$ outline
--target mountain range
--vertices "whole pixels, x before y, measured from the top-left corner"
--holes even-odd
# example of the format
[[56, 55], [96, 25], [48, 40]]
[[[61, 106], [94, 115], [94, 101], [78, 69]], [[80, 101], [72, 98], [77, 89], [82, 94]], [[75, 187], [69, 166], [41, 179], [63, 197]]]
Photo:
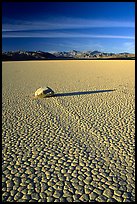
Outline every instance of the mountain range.
[[34, 60], [47, 60], [70, 59], [75, 59], [73, 60], [80, 59], [118, 59], [135, 59], [135, 54], [127, 53], [128, 52], [118, 53], [107, 53], [99, 51], [93, 50], [95, 51], [81, 51], [71, 50], [73, 51], [63, 52], [55, 52], [49, 53], [51, 52], [35, 51], [14, 51], [2, 52], [2, 61], [15, 61]]

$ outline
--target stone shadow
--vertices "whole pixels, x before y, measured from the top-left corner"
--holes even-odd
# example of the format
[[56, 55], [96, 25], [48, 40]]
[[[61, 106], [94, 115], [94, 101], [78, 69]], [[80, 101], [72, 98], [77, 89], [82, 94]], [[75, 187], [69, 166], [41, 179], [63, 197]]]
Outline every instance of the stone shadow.
[[101, 90], [91, 91], [77, 92], [61, 93], [57, 93], [50, 97], [57, 97], [70, 96], [77, 96], [81, 95], [94, 94], [100, 93], [109, 92], [115, 91], [115, 89], [113, 90]]

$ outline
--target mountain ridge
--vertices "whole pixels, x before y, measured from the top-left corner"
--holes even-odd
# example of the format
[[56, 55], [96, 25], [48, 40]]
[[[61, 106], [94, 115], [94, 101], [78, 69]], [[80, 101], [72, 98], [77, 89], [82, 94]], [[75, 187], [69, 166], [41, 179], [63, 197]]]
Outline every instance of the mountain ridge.
[[20, 51], [12, 51], [2, 52], [2, 61], [15, 61], [34, 60], [52, 60], [65, 59], [63, 60], [72, 59], [76, 60], [79, 59], [87, 59], [91, 60], [96, 59], [135, 59], [135, 54], [127, 53], [129, 52], [116, 53], [112, 53], [102, 52], [97, 50], [91, 51], [80, 51], [74, 50], [70, 51], [52, 52], [53, 53], [41, 51], [22, 51], [18, 50]]

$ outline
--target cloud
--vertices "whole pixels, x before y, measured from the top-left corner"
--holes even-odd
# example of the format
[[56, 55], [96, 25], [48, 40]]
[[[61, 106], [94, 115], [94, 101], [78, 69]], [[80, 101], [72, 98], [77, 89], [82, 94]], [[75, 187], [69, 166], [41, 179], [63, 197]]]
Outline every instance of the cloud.
[[[91, 28], [134, 28], [134, 22], [130, 21], [123, 21], [105, 20], [93, 19], [95, 20], [79, 18], [74, 18], [60, 17], [58, 16], [57, 18], [49, 17], [47, 19], [40, 21], [34, 20], [34, 18], [31, 22], [28, 18], [28, 21], [22, 20], [3, 19], [2, 32], [2, 37], [5, 38], [96, 38], [125, 39], [134, 39], [134, 36], [120, 35], [110, 35], [96, 34], [78, 33], [74, 32], [77, 29], [82, 29]], [[73, 32], [69, 31], [73, 28]], [[64, 32], [62, 31], [65, 30]]]
[[14, 31], [33, 30], [55, 30], [66, 29], [91, 28], [113, 28], [111, 27], [134, 28], [135, 26], [135, 25], [134, 21], [124, 21], [104, 20], [94, 19], [94, 20], [79, 18], [74, 18], [58, 17], [56, 18], [49, 18], [42, 21], [33, 20], [31, 21], [23, 21], [13, 20], [13, 21], [10, 19], [5, 21], [4, 19], [3, 21], [2, 30], [5, 31]]
[[51, 31], [43, 32], [37, 32], [39, 31], [32, 32], [34, 31], [28, 32], [9, 32], [5, 31], [2, 33], [2, 37], [5, 38], [108, 38], [115, 39], [113, 38], [118, 39], [134, 39], [134, 36], [114, 35], [105, 35], [101, 34], [103, 35], [91, 34], [86, 34], [70, 32], [55, 32], [57, 31], [49, 32]]

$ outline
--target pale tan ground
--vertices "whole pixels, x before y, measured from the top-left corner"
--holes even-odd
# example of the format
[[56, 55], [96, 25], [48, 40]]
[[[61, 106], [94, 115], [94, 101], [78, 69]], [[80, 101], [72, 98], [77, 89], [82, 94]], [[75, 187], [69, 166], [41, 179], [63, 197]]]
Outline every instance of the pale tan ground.
[[[49, 201], [53, 202], [96, 201], [135, 201], [135, 99], [135, 61], [131, 60], [100, 60], [78, 61], [49, 61], [3, 62], [2, 65], [2, 151], [2, 181], [3, 201]], [[39, 87], [48, 85], [57, 93], [62, 93], [55, 97], [32, 100], [31, 96]], [[102, 93], [101, 90], [107, 91]], [[90, 92], [87, 94], [82, 92]], [[106, 90], [113, 90], [109, 92]]]

